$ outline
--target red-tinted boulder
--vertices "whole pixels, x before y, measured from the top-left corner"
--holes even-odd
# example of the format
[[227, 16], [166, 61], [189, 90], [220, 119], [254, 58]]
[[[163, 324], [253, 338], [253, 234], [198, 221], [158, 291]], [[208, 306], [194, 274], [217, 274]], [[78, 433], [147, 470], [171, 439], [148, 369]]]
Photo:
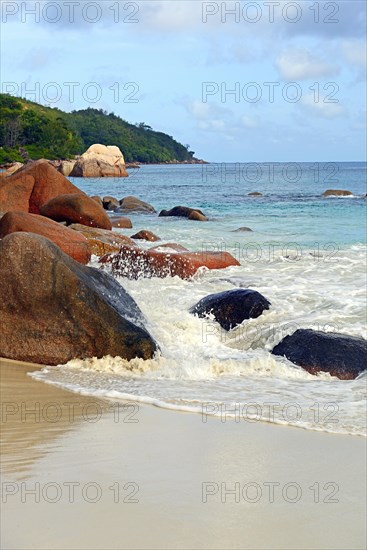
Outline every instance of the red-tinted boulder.
[[18, 211], [29, 212], [29, 207], [30, 199], [35, 182], [34, 178], [31, 176], [16, 173], [10, 176], [0, 178], [0, 212]]
[[13, 177], [20, 175], [24, 176], [28, 175], [33, 177], [35, 182], [31, 195], [29, 203], [29, 212], [39, 214], [42, 206], [53, 198], [63, 194], [79, 194], [86, 195], [74, 185], [53, 166], [47, 161], [42, 159], [37, 161], [28, 163], [15, 173]]
[[78, 194], [68, 194], [60, 195], [52, 199], [42, 206], [40, 210], [41, 214], [56, 221], [64, 221], [68, 223], [78, 223], [88, 226], [111, 230], [112, 228], [111, 222], [108, 216], [102, 207], [95, 201], [86, 195]]
[[210, 269], [221, 269], [231, 266], [240, 265], [238, 261], [227, 252], [197, 252], [175, 253], [159, 252], [155, 250], [144, 250], [131, 247], [123, 246], [118, 254], [113, 257], [111, 263], [113, 274], [130, 278], [135, 279], [142, 277], [155, 277], [178, 276], [183, 279], [187, 279], [193, 276], [199, 268], [204, 266]]
[[146, 230], [142, 230], [131, 236], [132, 239], [143, 240], [149, 241], [153, 242], [161, 240], [160, 238], [150, 231]]
[[[175, 243], [164, 243], [166, 244], [161, 244], [157, 246], [150, 248], [150, 250], [153, 250], [167, 252], [189, 252], [189, 249], [179, 244]], [[170, 249], [168, 250], [165, 249]]]
[[63, 250], [67, 254], [82, 264], [88, 263], [91, 257], [91, 251], [87, 239], [81, 234], [42, 216], [21, 212], [8, 212], [0, 219], [0, 238], [4, 238], [5, 236], [15, 232], [28, 232], [43, 236], [49, 239]]
[[63, 364], [72, 359], [99, 358], [109, 355], [130, 360], [136, 357], [150, 360], [157, 349], [157, 345], [145, 328], [145, 319], [137, 304], [115, 279], [101, 270], [81, 265], [65, 254], [56, 245], [46, 238], [30, 233], [12, 233], [0, 241], [0, 316], [1, 320], [0, 343], [0, 357], [49, 365]]
[[129, 218], [120, 216], [121, 217], [114, 217], [114, 216], [110, 218], [111, 220], [112, 227], [119, 228], [133, 228], [131, 220]]
[[88, 239], [92, 254], [99, 256], [102, 256], [108, 253], [118, 252], [121, 246], [125, 245], [136, 246], [134, 241], [130, 238], [119, 233], [108, 230], [86, 226], [79, 224], [73, 224], [68, 227], [82, 234]]
[[99, 205], [103, 207], [103, 205], [102, 198], [96, 195], [94, 195], [90, 197], [92, 200], [96, 201]]

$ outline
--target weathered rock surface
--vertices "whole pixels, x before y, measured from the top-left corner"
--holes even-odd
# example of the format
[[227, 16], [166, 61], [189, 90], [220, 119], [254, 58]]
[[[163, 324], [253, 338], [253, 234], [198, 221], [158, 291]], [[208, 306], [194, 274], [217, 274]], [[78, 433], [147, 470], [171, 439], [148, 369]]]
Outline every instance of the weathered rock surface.
[[120, 202], [116, 198], [109, 196], [105, 196], [102, 200], [104, 209], [112, 211], [117, 210], [120, 206]]
[[117, 228], [132, 228], [133, 226], [131, 221], [129, 218], [121, 216], [111, 216], [110, 218], [112, 226], [112, 227]]
[[30, 199], [35, 182], [33, 176], [28, 175], [15, 174], [9, 177], [4, 177], [0, 178], [0, 211], [4, 212], [11, 211], [19, 211], [28, 212], [29, 210]]
[[74, 358], [102, 357], [106, 355], [119, 356], [128, 360], [138, 357], [145, 359], [151, 359], [158, 347], [145, 328], [145, 320], [137, 304], [111, 276], [97, 269], [81, 265], [65, 254], [52, 242], [40, 236], [28, 233], [13, 233], [0, 241], [0, 276], [1, 284], [0, 315], [2, 324], [0, 334], [0, 357], [51, 365], [63, 364]]
[[176, 206], [169, 210], [163, 210], [159, 213], [159, 217], [173, 216], [176, 217], [184, 217], [196, 221], [207, 221], [208, 219], [206, 215], [200, 210], [187, 207], [183, 206]]
[[156, 213], [155, 208], [151, 205], [133, 196], [128, 196], [120, 200], [120, 206], [118, 212], [134, 212], [147, 213]]
[[152, 232], [147, 230], [142, 230], [131, 236], [131, 239], [144, 240], [153, 242], [162, 240]]
[[76, 160], [62, 160], [58, 168], [59, 172], [65, 176], [66, 177], [70, 176], [73, 170], [76, 163]]
[[79, 224], [72, 224], [68, 228], [82, 234], [88, 241], [92, 254], [99, 256], [102, 256], [108, 253], [118, 252], [123, 245], [135, 246], [134, 240], [124, 235], [108, 230], [90, 227]]
[[242, 232], [252, 232], [253, 230], [251, 228], [247, 227], [244, 226], [232, 231], [233, 232], [237, 232], [235, 233]]
[[228, 253], [224, 252], [214, 252], [210, 253], [194, 252], [184, 252], [180, 253], [162, 252], [155, 250], [144, 250], [137, 248], [123, 246], [118, 254], [109, 258], [101, 258], [101, 263], [108, 262], [112, 264], [112, 274], [133, 279], [137, 279], [141, 277], [156, 277], [177, 276], [183, 279], [187, 279], [193, 276], [201, 266], [210, 269], [222, 269], [231, 266], [240, 265], [236, 259]]
[[19, 162], [13, 162], [15, 163], [10, 163], [5, 169], [5, 173], [7, 176], [13, 174], [23, 166], [23, 163]]
[[202, 318], [212, 314], [221, 327], [228, 331], [240, 324], [246, 319], [257, 318], [262, 314], [264, 310], [268, 310], [271, 304], [263, 295], [256, 291], [248, 289], [235, 289], [206, 296], [190, 309], [190, 313], [197, 315]]
[[127, 177], [128, 175], [125, 167], [125, 163], [123, 155], [119, 148], [115, 146], [107, 146], [99, 144], [94, 144], [89, 147], [86, 152], [77, 159], [73, 168], [70, 174], [73, 177], [91, 177], [95, 178], [102, 177]]
[[166, 244], [161, 244], [157, 246], [150, 248], [150, 250], [153, 250], [167, 252], [189, 252], [189, 249], [177, 243], [164, 243]]
[[355, 379], [360, 374], [367, 369], [367, 340], [359, 338], [336, 333], [326, 333], [309, 329], [298, 329], [291, 335], [284, 338], [272, 351], [273, 355], [284, 356], [296, 365], [300, 366], [310, 373], [315, 375], [319, 372], [326, 372], [343, 380]]
[[23, 232], [32, 233], [43, 236], [49, 239], [63, 250], [67, 254], [82, 264], [88, 263], [91, 257], [91, 251], [87, 240], [81, 233], [77, 233], [58, 223], [42, 216], [23, 212], [8, 212], [0, 219], [0, 238], [4, 238], [5, 236], [15, 232]]
[[48, 217], [56, 221], [64, 221], [68, 223], [79, 223], [87, 226], [105, 229], [112, 229], [112, 225], [108, 216], [102, 207], [95, 201], [86, 195], [76, 193], [72, 194], [67, 194], [59, 195], [49, 201], [42, 206], [40, 210], [41, 215]]
[[39, 214], [42, 206], [52, 199], [60, 195], [67, 194], [76, 194], [86, 195], [59, 172], [46, 160], [42, 159], [37, 161], [27, 163], [11, 177], [14, 178], [18, 176], [32, 176], [35, 183], [29, 201], [29, 213]]
[[89, 197], [96, 202], [98, 202], [96, 203], [103, 207], [103, 203], [102, 198], [97, 195], [94, 195]]
[[323, 194], [324, 197], [333, 196], [350, 196], [354, 194], [351, 191], [345, 190], [327, 189]]

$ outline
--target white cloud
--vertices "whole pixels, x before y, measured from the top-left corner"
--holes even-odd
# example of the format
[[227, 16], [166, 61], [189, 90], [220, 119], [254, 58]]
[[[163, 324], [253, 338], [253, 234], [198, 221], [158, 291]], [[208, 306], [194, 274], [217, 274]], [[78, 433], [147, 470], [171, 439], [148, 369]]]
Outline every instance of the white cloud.
[[313, 55], [309, 50], [298, 48], [289, 48], [282, 53], [276, 60], [275, 64], [282, 78], [289, 81], [310, 79], [313, 78], [329, 76], [339, 72], [339, 68]]
[[245, 128], [250, 129], [256, 129], [260, 127], [261, 125], [260, 118], [257, 116], [244, 115], [241, 119], [242, 124]]
[[344, 59], [350, 64], [356, 66], [362, 70], [366, 70], [367, 58], [367, 45], [365, 40], [351, 40], [342, 42], [342, 54]]
[[138, 18], [142, 25], [147, 28], [152, 30], [168, 32], [186, 31], [202, 24], [202, 2], [195, 0], [190, 0], [169, 2], [162, 0], [151, 1], [147, 2], [139, 3], [139, 13]]
[[346, 116], [347, 112], [346, 108], [339, 102], [329, 102], [328, 97], [320, 95], [317, 102], [315, 100], [315, 96], [312, 92], [302, 97], [300, 104], [303, 108], [307, 110], [309, 114], [319, 117], [329, 119], [333, 119], [339, 117]]

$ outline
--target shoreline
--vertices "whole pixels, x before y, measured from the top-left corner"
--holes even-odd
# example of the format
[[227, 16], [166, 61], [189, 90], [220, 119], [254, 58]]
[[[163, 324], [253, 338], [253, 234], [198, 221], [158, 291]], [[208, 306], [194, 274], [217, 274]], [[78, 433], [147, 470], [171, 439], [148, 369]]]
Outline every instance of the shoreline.
[[[141, 404], [87, 397], [36, 381], [26, 374], [40, 366], [0, 359], [1, 390], [6, 416], [2, 415], [2, 471], [3, 492], [2, 511], [3, 519], [2, 548], [142, 548], [201, 548], [276, 549], [281, 548], [328, 549], [363, 548], [365, 543], [365, 472], [366, 448], [364, 439], [259, 423], [223, 423], [213, 416], [204, 424], [199, 415], [186, 414]], [[269, 486], [274, 488], [274, 494], [269, 493]], [[75, 493], [70, 494], [72, 483]]]

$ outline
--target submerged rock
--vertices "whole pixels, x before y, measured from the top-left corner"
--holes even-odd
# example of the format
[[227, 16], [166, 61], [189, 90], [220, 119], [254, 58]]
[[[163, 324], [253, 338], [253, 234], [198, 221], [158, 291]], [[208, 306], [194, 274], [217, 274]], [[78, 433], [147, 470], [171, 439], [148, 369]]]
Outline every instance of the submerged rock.
[[92, 227], [100, 228], [110, 230], [112, 229], [111, 221], [103, 208], [95, 201], [86, 195], [76, 194], [69, 194], [59, 195], [49, 201], [41, 207], [40, 211], [41, 215], [48, 217], [56, 221], [64, 221], [68, 223], [77, 223]]
[[323, 194], [324, 197], [333, 196], [350, 196], [354, 194], [351, 191], [345, 190], [327, 189]]
[[252, 232], [253, 230], [251, 228], [247, 227], [243, 226], [245, 227], [241, 227], [232, 231], [233, 232]]
[[0, 357], [51, 365], [63, 364], [72, 359], [79, 358], [102, 357], [106, 355], [117, 356], [130, 360], [136, 357], [147, 359], [152, 358], [158, 347], [145, 328], [145, 320], [137, 304], [113, 277], [97, 269], [81, 265], [65, 254], [47, 238], [28, 233], [13, 233], [0, 241], [0, 253], [2, 260], [0, 264], [0, 310], [1, 322], [0, 343]]
[[81, 233], [77, 233], [66, 227], [52, 220], [42, 216], [23, 212], [7, 212], [0, 221], [0, 239], [14, 232], [25, 232], [32, 233], [43, 236], [49, 239], [63, 250], [67, 254], [82, 264], [88, 263], [91, 257], [91, 251], [87, 240]]
[[144, 240], [153, 242], [162, 240], [160, 238], [150, 231], [146, 230], [142, 230], [131, 236], [132, 239]]
[[326, 333], [309, 329], [298, 329], [290, 336], [286, 336], [272, 351], [273, 355], [284, 356], [296, 365], [300, 366], [310, 373], [315, 375], [319, 372], [326, 372], [343, 380], [348, 380], [353, 379], [367, 369], [367, 340], [364, 339], [336, 333]]
[[159, 217], [170, 217], [168, 216], [177, 217], [184, 217], [196, 221], [207, 221], [208, 219], [206, 215], [200, 210], [187, 207], [183, 206], [176, 206], [169, 210], [163, 210], [159, 213]]
[[264, 310], [268, 310], [271, 303], [263, 296], [259, 292], [248, 289], [235, 289], [206, 296], [190, 309], [190, 313], [194, 314], [202, 318], [212, 314], [217, 322], [227, 331], [232, 329], [243, 322], [245, 319], [256, 318], [262, 314]]

